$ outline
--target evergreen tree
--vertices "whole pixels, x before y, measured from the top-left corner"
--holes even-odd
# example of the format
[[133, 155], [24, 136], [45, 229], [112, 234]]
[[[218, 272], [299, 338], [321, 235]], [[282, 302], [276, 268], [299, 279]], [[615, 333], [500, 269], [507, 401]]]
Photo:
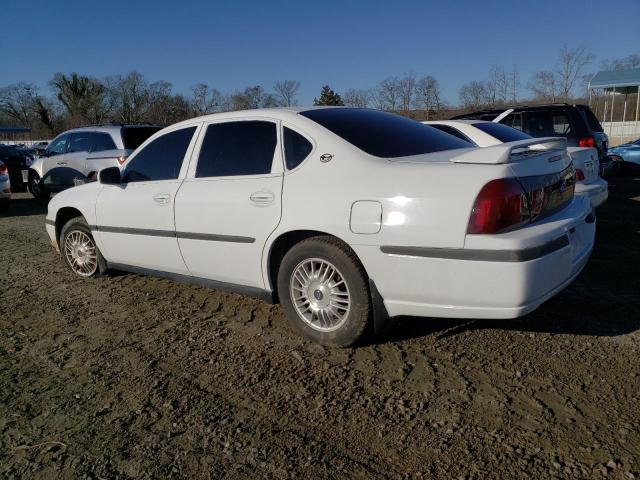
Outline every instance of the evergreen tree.
[[321, 90], [321, 94], [319, 99], [314, 98], [314, 105], [319, 106], [343, 106], [344, 104], [342, 99], [339, 94], [335, 93], [328, 85], [324, 85]]

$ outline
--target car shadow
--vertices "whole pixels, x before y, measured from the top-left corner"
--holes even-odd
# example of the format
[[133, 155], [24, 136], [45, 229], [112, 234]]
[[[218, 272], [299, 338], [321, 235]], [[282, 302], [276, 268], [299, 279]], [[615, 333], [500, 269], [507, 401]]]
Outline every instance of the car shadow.
[[397, 342], [427, 335], [435, 335], [438, 340], [475, 330], [499, 330], [597, 336], [616, 336], [628, 334], [640, 329], [640, 246], [640, 177], [626, 175], [611, 179], [609, 185], [609, 200], [596, 210], [597, 228], [595, 248], [585, 269], [571, 285], [533, 312], [520, 318], [504, 320], [478, 319], [456, 319], [399, 317], [394, 319], [386, 332], [368, 339], [367, 343], [382, 343]]
[[36, 215], [44, 215], [47, 211], [47, 202], [35, 199], [29, 193], [17, 193], [12, 196], [10, 205], [7, 211], [0, 214], [0, 218], [11, 217], [16, 217]]

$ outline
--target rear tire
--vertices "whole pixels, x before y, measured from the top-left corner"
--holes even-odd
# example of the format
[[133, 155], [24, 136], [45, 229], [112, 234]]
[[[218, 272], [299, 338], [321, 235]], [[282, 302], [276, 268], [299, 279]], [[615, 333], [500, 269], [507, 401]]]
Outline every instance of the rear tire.
[[285, 254], [278, 271], [278, 289], [280, 300], [290, 323], [303, 337], [321, 344], [342, 347], [352, 345], [362, 337], [369, 324], [371, 304], [366, 273], [354, 252], [344, 243], [333, 237], [321, 236], [307, 239], [295, 245]]
[[43, 201], [48, 201], [51, 195], [46, 189], [43, 182], [40, 177], [35, 171], [30, 171], [28, 179], [28, 189], [32, 196], [38, 200]]
[[82, 217], [75, 217], [68, 221], [64, 226], [61, 232], [59, 241], [61, 254], [66, 265], [75, 274], [84, 278], [94, 277], [106, 273], [107, 269], [105, 260], [97, 246], [87, 223]]

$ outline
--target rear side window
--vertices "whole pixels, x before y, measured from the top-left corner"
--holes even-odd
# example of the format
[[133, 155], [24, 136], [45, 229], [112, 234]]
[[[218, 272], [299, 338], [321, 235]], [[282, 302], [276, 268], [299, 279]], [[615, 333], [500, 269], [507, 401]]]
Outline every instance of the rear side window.
[[592, 132], [603, 132], [603, 128], [597, 118], [593, 113], [590, 108], [579, 108], [579, 110], [586, 121], [589, 128]]
[[568, 115], [562, 111], [556, 111], [550, 110], [548, 111], [527, 112], [528, 133], [534, 137], [542, 137], [555, 136], [566, 137], [574, 135]]
[[195, 131], [196, 127], [189, 127], [162, 135], [145, 146], [127, 165], [123, 173], [123, 182], [153, 181], [173, 179], [177, 179], [188, 147]]
[[66, 150], [70, 153], [75, 152], [89, 152], [91, 144], [90, 136], [90, 132], [78, 132], [76, 133], [72, 133], [69, 143], [68, 150]]
[[449, 125], [431, 124], [431, 126], [437, 129], [446, 133], [454, 136], [462, 140], [469, 142], [473, 144], [469, 138], [461, 132], [455, 128]]
[[488, 122], [484, 123], [475, 123], [473, 126], [499, 140], [502, 142], [510, 142], [520, 140], [530, 139], [532, 137], [512, 127], [498, 123]]
[[276, 123], [265, 121], [239, 121], [209, 125], [203, 141], [196, 170], [196, 177], [210, 177], [248, 175], [267, 174], [271, 172], [277, 140]]
[[151, 136], [163, 128], [159, 126], [131, 126], [131, 127], [122, 127], [122, 137], [124, 148], [133, 150], [137, 148]]
[[424, 124], [395, 114], [367, 109], [339, 108], [327, 108], [301, 112], [300, 114], [314, 121], [368, 154], [384, 158], [393, 158], [430, 153], [446, 150], [470, 147], [469, 143]]
[[116, 149], [116, 145], [110, 135], [106, 133], [96, 132], [91, 134], [91, 152], [97, 152]]
[[287, 169], [291, 170], [297, 167], [311, 152], [313, 148], [312, 144], [303, 136], [292, 130], [284, 126], [283, 131], [283, 136], [285, 155], [285, 161]]

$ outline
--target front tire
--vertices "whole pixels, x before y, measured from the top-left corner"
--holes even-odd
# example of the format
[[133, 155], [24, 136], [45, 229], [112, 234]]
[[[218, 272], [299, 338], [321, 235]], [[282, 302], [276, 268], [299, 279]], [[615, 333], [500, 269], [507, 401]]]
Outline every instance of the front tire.
[[334, 237], [323, 236], [306, 239], [292, 247], [283, 258], [278, 273], [278, 290], [281, 302], [290, 323], [304, 337], [320, 344], [344, 347], [354, 344], [365, 332], [369, 323], [371, 304], [366, 273], [354, 252], [346, 245]]
[[42, 180], [39, 175], [35, 171], [31, 171], [29, 175], [28, 182], [28, 189], [32, 196], [38, 200], [45, 201], [49, 200], [51, 194], [46, 189]]
[[84, 278], [94, 277], [106, 273], [106, 262], [103, 257], [97, 246], [87, 223], [82, 217], [75, 217], [68, 221], [64, 226], [60, 235], [60, 249], [64, 262], [73, 273]]

